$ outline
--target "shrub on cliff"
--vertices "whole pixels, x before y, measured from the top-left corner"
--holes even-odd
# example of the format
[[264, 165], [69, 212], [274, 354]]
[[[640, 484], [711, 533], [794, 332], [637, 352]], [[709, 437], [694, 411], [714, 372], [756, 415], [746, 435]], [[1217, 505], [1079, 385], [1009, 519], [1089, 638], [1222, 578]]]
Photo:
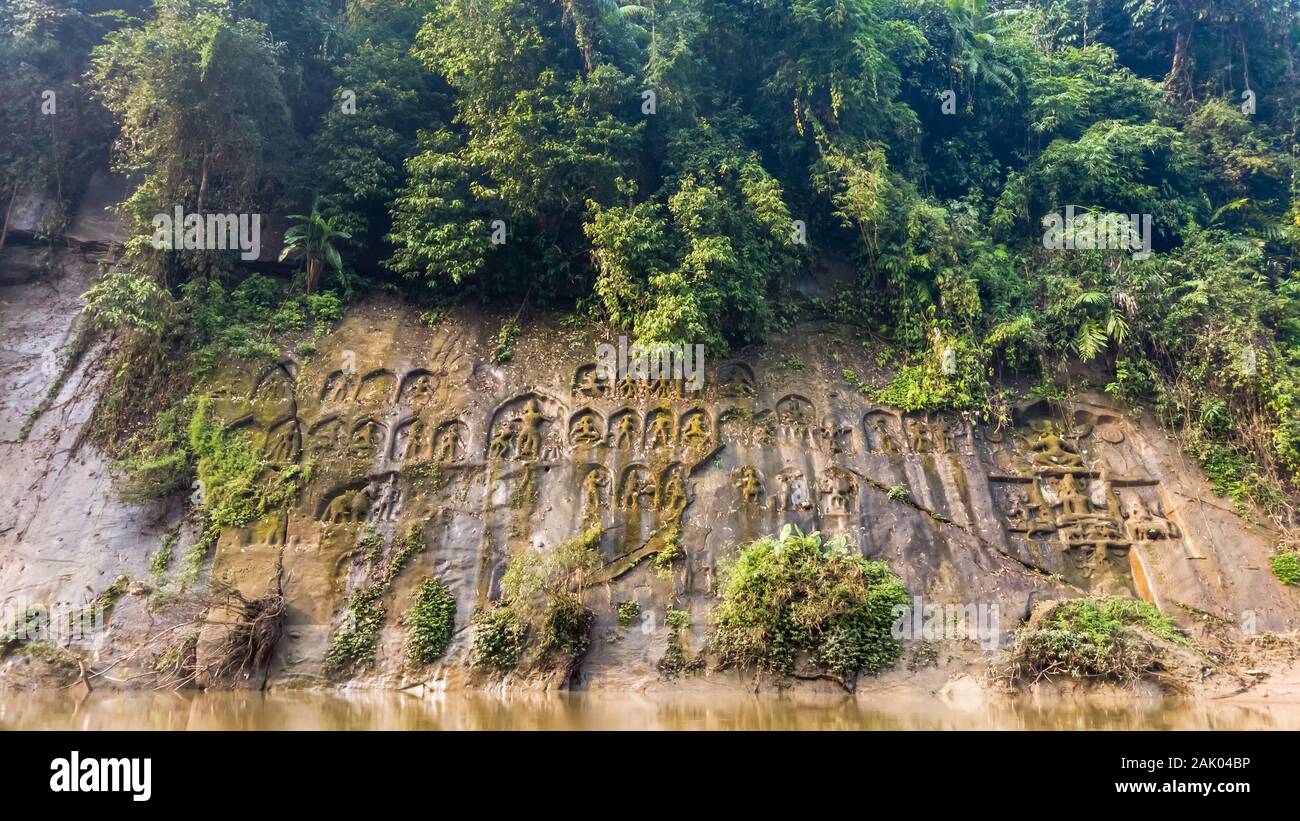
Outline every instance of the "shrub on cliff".
[[590, 645], [590, 628], [594, 620], [594, 614], [583, 603], [579, 595], [572, 593], [562, 593], [552, 598], [548, 606], [543, 620], [541, 653], [565, 660], [581, 659]]
[[379, 637], [387, 617], [384, 599], [398, 577], [414, 556], [426, 547], [419, 525], [409, 525], [405, 534], [394, 540], [385, 560], [386, 547], [382, 539], [374, 541], [369, 533], [360, 539], [357, 546], [363, 548], [367, 571], [365, 583], [353, 592], [339, 628], [334, 632], [325, 661], [326, 672], [332, 676], [346, 675], [374, 665]]
[[501, 581], [502, 596], [490, 610], [481, 611], [475, 616], [474, 665], [507, 670], [516, 666], [521, 659], [529, 635], [536, 631], [540, 638], [536, 655], [531, 664], [550, 668], [576, 666], [590, 645], [589, 631], [595, 616], [582, 601], [587, 579], [600, 565], [599, 551], [600, 529], [595, 527], [556, 546], [550, 553], [544, 554], [531, 550], [523, 552], [511, 560]]
[[260, 458], [245, 434], [229, 430], [212, 417], [209, 399], [202, 397], [195, 402], [189, 425], [189, 449], [196, 461], [196, 474], [203, 487], [204, 532], [200, 543], [213, 545], [222, 530], [247, 525], [274, 511], [287, 507], [295, 497], [299, 471], [295, 465], [282, 471], [269, 471], [267, 463]]
[[1300, 551], [1294, 550], [1281, 550], [1270, 557], [1270, 566], [1273, 573], [1280, 581], [1287, 585], [1300, 587]]
[[480, 611], [474, 617], [474, 639], [472, 661], [473, 666], [507, 670], [512, 669], [518, 662], [527, 635], [527, 626], [507, 602], [500, 602], [489, 609]]
[[444, 653], [451, 639], [456, 608], [456, 600], [437, 579], [430, 578], [423, 581], [415, 593], [411, 607], [403, 618], [408, 631], [407, 646], [408, 659], [415, 664], [426, 664], [440, 658]]
[[726, 569], [721, 604], [714, 613], [710, 647], [719, 655], [722, 666], [753, 667], [792, 675], [804, 661], [848, 684], [860, 673], [876, 674], [893, 666], [901, 654], [901, 642], [891, 635], [895, 605], [908, 605], [909, 598], [901, 580], [881, 561], [869, 561], [836, 540], [824, 543], [818, 533], [803, 535], [787, 526], [778, 538], [762, 538], [742, 548], [733, 564]]
[[1062, 677], [1114, 682], [1126, 682], [1146, 678], [1160, 678], [1177, 663], [1171, 652], [1179, 647], [1190, 648], [1190, 643], [1170, 618], [1148, 603], [1131, 599], [1110, 597], [1097, 600], [1077, 599], [1054, 603], [1038, 613], [1017, 632], [1011, 658], [1010, 679], [1018, 684]]

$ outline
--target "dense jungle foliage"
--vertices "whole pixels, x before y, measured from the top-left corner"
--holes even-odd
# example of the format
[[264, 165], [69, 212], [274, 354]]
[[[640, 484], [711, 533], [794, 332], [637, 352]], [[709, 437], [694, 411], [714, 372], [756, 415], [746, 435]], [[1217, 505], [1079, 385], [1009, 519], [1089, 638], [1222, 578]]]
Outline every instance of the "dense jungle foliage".
[[[906, 408], [954, 407], [999, 416], [1010, 384], [1054, 397], [1087, 382], [1158, 413], [1202, 462], [1220, 491], [1287, 524], [1300, 468], [1300, 193], [1296, 152], [1300, 105], [1300, 0], [640, 0], [155, 0], [0, 0], [0, 208], [31, 188], [49, 190], [67, 210], [87, 169], [110, 162], [140, 182], [125, 208], [137, 227], [124, 264], [97, 284], [87, 299], [98, 330], [117, 334], [121, 368], [100, 412], [102, 436], [120, 443], [169, 403], [162, 374], [201, 376], [221, 350], [268, 356], [288, 333], [304, 353], [353, 296], [377, 287], [400, 291], [425, 308], [482, 300], [517, 311], [562, 310], [649, 341], [705, 342], [718, 356], [805, 317], [828, 316], [854, 328], [897, 374], [877, 395]], [[180, 205], [188, 212], [295, 214], [294, 268], [248, 270], [233, 252], [185, 254], [153, 249], [149, 219]], [[1043, 219], [1069, 206], [1081, 215], [1151, 215], [1151, 252], [1045, 249]], [[816, 272], [835, 292], [812, 299], [802, 286]], [[59, 100], [56, 114], [41, 110], [45, 90]]]

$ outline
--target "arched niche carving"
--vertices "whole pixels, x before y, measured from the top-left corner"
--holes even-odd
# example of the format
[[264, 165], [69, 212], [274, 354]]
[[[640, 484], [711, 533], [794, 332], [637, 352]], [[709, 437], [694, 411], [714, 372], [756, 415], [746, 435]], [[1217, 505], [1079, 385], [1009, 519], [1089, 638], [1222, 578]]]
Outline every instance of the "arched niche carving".
[[250, 397], [251, 412], [259, 424], [270, 424], [294, 415], [296, 411], [295, 390], [295, 379], [288, 365], [281, 363], [264, 370], [255, 381]]
[[400, 406], [416, 409], [421, 409], [426, 407], [434, 401], [438, 387], [438, 378], [434, 373], [426, 369], [418, 368], [407, 373], [402, 379], [398, 394], [398, 398]]
[[606, 430], [604, 417], [597, 411], [591, 408], [582, 408], [571, 416], [568, 425], [568, 444], [574, 448], [588, 448], [595, 447], [605, 444]]
[[818, 490], [822, 500], [821, 512], [827, 515], [848, 515], [856, 510], [860, 483], [858, 477], [852, 472], [842, 467], [832, 466], [823, 473], [818, 482]]
[[275, 466], [297, 463], [302, 449], [301, 425], [297, 417], [289, 417], [272, 425], [267, 431], [261, 452], [264, 459]]
[[359, 378], [355, 371], [344, 370], [340, 369], [332, 372], [325, 377], [319, 396], [322, 405], [333, 405], [347, 402], [354, 394]]
[[397, 384], [396, 376], [391, 370], [380, 368], [371, 371], [361, 377], [356, 393], [356, 399], [358, 403], [375, 406], [390, 403], [393, 399]]
[[308, 431], [308, 451], [315, 459], [337, 454], [342, 445], [341, 441], [345, 423], [339, 415], [330, 415], [314, 423]]
[[716, 379], [717, 388], [716, 392], [718, 396], [726, 398], [751, 398], [757, 395], [757, 382], [752, 368], [746, 363], [737, 361], [723, 362], [719, 367]]
[[608, 426], [609, 434], [609, 442], [612, 448], [622, 450], [630, 450], [635, 448], [639, 442], [641, 435], [640, 416], [634, 409], [624, 408], [610, 415]]
[[350, 457], [358, 459], [370, 459], [386, 445], [387, 433], [387, 427], [383, 422], [371, 417], [366, 417], [357, 421], [353, 426], [350, 432], [348, 451]]
[[683, 447], [689, 450], [705, 450], [713, 443], [713, 425], [707, 412], [702, 408], [697, 407], [686, 411], [682, 415], [679, 422], [680, 442]]
[[797, 394], [788, 394], [775, 405], [775, 417], [778, 440], [787, 443], [793, 442], [806, 445], [812, 445], [811, 429], [816, 423], [816, 407], [809, 398]]
[[632, 464], [625, 467], [618, 482], [618, 506], [625, 511], [654, 510], [658, 505], [658, 485], [649, 468], [641, 464]]
[[675, 417], [673, 411], [667, 408], [660, 407], [652, 409], [647, 413], [643, 441], [644, 450], [648, 453], [672, 448], [676, 438]]
[[672, 463], [661, 472], [656, 503], [660, 509], [670, 513], [677, 513], [684, 509], [689, 502], [689, 493], [687, 481], [688, 472], [681, 463]]
[[580, 486], [582, 495], [581, 501], [584, 520], [590, 522], [600, 522], [603, 511], [609, 508], [610, 495], [614, 490], [614, 484], [609, 470], [598, 464], [587, 464], [581, 470]]
[[554, 458], [557, 454], [546, 454], [554, 445], [548, 447], [548, 442], [556, 443], [564, 437], [555, 429], [567, 416], [564, 405], [554, 398], [538, 391], [532, 390], [518, 395], [500, 404], [492, 415], [488, 430], [485, 456], [490, 460], [507, 460], [534, 461], [548, 455]]
[[408, 417], [395, 425], [392, 444], [389, 454], [389, 458], [399, 462], [414, 461], [420, 459], [426, 451], [426, 425], [419, 417]]

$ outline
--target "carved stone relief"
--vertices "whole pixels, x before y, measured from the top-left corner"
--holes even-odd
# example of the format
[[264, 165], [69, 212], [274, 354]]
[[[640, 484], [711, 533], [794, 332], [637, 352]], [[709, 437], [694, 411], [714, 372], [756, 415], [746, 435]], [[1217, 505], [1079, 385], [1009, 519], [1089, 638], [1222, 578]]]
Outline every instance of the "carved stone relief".
[[1044, 548], [1055, 545], [1073, 582], [1101, 589], [1132, 582], [1126, 558], [1135, 545], [1179, 540], [1182, 531], [1161, 509], [1158, 481], [1142, 473], [1116, 473], [1106, 453], [1125, 440], [1121, 421], [1115, 417], [1077, 416], [1072, 426], [1042, 412], [1025, 414], [1011, 436], [986, 437], [995, 501], [1005, 517], [1007, 535]]

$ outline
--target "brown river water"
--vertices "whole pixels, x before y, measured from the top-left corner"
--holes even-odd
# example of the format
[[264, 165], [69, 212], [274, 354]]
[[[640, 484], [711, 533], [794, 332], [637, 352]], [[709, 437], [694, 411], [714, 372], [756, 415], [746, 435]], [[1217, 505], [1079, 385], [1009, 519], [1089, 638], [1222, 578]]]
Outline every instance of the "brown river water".
[[0, 692], [0, 730], [733, 730], [793, 730], [1160, 729], [1300, 729], [1300, 703], [1241, 703], [1146, 700], [1100, 705], [1004, 701], [976, 706], [955, 706], [937, 698], [899, 700], [875, 698], [687, 695], [661, 694], [649, 695], [592, 693], [528, 694], [500, 697], [463, 693], [433, 695], [400, 693], [292, 691], [253, 693], [96, 692], [87, 695], [64, 692]]

